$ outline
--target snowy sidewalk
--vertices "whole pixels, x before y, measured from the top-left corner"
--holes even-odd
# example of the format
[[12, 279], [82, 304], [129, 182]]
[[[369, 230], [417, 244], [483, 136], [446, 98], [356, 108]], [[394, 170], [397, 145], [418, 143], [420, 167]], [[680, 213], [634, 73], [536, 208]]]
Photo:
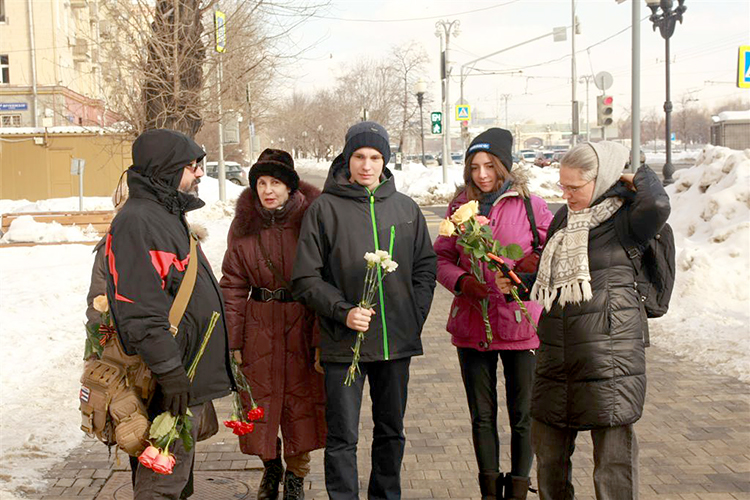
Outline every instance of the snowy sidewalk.
[[[641, 453], [641, 499], [750, 499], [750, 386], [735, 379], [710, 373], [687, 359], [678, 359], [655, 346], [648, 349], [648, 395], [643, 419], [636, 425]], [[444, 328], [451, 295], [439, 286], [423, 336], [425, 356], [415, 358], [412, 366], [406, 426], [407, 444], [402, 480], [404, 498], [446, 498], [475, 499], [479, 497], [468, 413], [455, 352]], [[99, 443], [87, 440], [47, 474], [50, 487], [46, 492], [28, 497], [48, 500], [131, 499], [126, 457], [120, 452], [121, 466], [113, 466], [113, 460], [108, 461], [106, 448]], [[223, 428], [219, 435], [198, 445], [195, 499], [254, 499], [262, 468], [259, 459], [240, 454], [235, 438]], [[579, 436], [574, 462], [574, 478], [578, 500], [593, 499], [591, 442], [587, 432]], [[365, 493], [369, 469], [369, 442], [372, 436], [369, 404], [366, 400], [362, 413], [362, 442], [359, 450], [360, 482]], [[313, 453], [312, 472], [306, 480], [306, 499], [325, 499], [322, 451]], [[501, 439], [504, 466], [509, 463], [507, 418], [502, 411], [503, 432]], [[228, 399], [218, 402], [217, 411], [220, 419], [229, 413]]]

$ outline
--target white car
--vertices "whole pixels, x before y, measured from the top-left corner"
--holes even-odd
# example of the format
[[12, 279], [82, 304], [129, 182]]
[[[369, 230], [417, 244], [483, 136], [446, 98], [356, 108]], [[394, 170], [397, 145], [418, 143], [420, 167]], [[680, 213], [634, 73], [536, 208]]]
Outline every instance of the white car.
[[530, 164], [534, 164], [534, 162], [536, 158], [536, 153], [532, 151], [525, 151], [520, 153], [520, 159], [523, 163]]

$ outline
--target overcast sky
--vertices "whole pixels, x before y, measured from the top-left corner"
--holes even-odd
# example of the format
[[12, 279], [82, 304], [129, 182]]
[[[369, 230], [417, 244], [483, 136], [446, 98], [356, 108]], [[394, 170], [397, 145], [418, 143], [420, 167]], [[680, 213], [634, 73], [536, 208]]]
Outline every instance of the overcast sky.
[[[475, 59], [549, 33], [556, 27], [571, 25], [571, 0], [506, 0], [488, 1], [400, 0], [332, 0], [330, 7], [295, 31], [295, 40], [299, 46], [315, 44], [290, 70], [290, 89], [307, 92], [332, 85], [346, 64], [361, 58], [385, 58], [391, 46], [414, 40], [422, 44], [431, 59], [428, 91], [436, 103], [440, 101], [439, 63], [440, 41], [435, 34], [437, 20], [460, 20], [460, 35], [451, 38], [450, 58], [453, 68], [450, 97], [455, 104], [459, 97], [458, 77], [461, 65]], [[744, 99], [750, 102], [750, 90], [735, 87], [739, 45], [750, 45], [750, 0], [687, 0], [683, 24], [678, 24], [671, 39], [672, 61], [672, 99], [676, 110], [681, 109], [683, 96], [690, 96], [688, 104], [712, 108], [727, 99]], [[510, 124], [533, 119], [538, 122], [569, 121], [571, 94], [571, 43], [569, 29], [567, 42], [554, 42], [550, 36], [477, 63], [479, 69], [515, 72], [503, 75], [468, 77], [465, 82], [465, 97], [475, 113], [505, 119], [504, 94], [508, 94], [508, 120]], [[608, 92], [615, 97], [615, 119], [631, 102], [631, 36], [632, 0], [619, 4], [614, 0], [578, 0], [575, 4], [582, 34], [576, 36], [578, 77], [609, 71], [615, 80]], [[661, 114], [665, 95], [665, 60], [664, 41], [647, 18], [651, 11], [641, 3], [641, 74], [641, 111], [644, 116], [653, 110]], [[589, 88], [591, 117], [595, 121], [595, 95], [599, 92], [592, 83]], [[586, 102], [586, 84], [578, 84], [577, 99]]]

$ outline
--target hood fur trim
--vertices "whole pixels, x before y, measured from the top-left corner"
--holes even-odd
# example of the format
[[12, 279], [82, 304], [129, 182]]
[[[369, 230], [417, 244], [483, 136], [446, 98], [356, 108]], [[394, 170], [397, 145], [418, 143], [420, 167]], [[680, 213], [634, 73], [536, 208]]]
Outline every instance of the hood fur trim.
[[[233, 237], [240, 238], [259, 233], [265, 226], [266, 218], [262, 212], [262, 206], [256, 193], [249, 186], [241, 194], [237, 201], [235, 216], [230, 230]], [[298, 190], [291, 195], [287, 204], [294, 204], [290, 207], [290, 211], [284, 218], [284, 224], [292, 224], [298, 229], [301, 225], [302, 218], [310, 204], [322, 193], [318, 188], [304, 181], [300, 181]]]

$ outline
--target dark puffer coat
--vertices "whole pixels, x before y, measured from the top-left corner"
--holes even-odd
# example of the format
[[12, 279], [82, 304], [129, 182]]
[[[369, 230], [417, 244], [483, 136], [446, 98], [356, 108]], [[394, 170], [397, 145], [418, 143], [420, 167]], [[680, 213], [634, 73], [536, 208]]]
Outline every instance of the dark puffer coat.
[[[538, 327], [541, 344], [537, 354], [535, 379], [532, 394], [532, 417], [555, 427], [584, 430], [625, 425], [637, 421], [642, 413], [646, 390], [646, 377], [644, 333], [647, 327], [645, 311], [634, 286], [634, 268], [615, 234], [615, 217], [628, 217], [630, 228], [636, 241], [644, 242], [654, 237], [667, 220], [670, 212], [669, 199], [655, 173], [647, 167], [640, 167], [633, 181], [638, 192], [632, 193], [619, 182], [602, 197], [619, 196], [625, 198], [625, 204], [615, 215], [590, 231], [588, 243], [589, 267], [593, 296], [591, 300], [576, 304], [569, 303], [561, 307], [556, 299], [550, 311], [543, 311]], [[556, 230], [567, 225], [567, 207], [563, 207], [555, 217], [550, 229], [549, 241]]]
[[228, 248], [223, 261], [221, 284], [226, 304], [231, 349], [240, 349], [242, 354], [242, 369], [251, 386], [255, 400], [265, 411], [265, 418], [257, 423], [253, 433], [240, 437], [242, 453], [258, 455], [265, 460], [276, 458], [276, 438], [281, 427], [284, 455], [295, 455], [324, 447], [326, 436], [324, 378], [314, 370], [314, 348], [317, 344], [316, 314], [298, 302], [260, 302], [248, 298], [251, 286], [274, 290], [286, 287], [271, 270], [259, 246], [258, 237], [277, 272], [290, 282], [302, 217], [310, 204], [321, 192], [314, 187], [302, 181], [299, 187], [282, 209], [273, 212], [263, 209], [255, 192], [248, 187], [238, 199], [236, 214], [228, 236]]

